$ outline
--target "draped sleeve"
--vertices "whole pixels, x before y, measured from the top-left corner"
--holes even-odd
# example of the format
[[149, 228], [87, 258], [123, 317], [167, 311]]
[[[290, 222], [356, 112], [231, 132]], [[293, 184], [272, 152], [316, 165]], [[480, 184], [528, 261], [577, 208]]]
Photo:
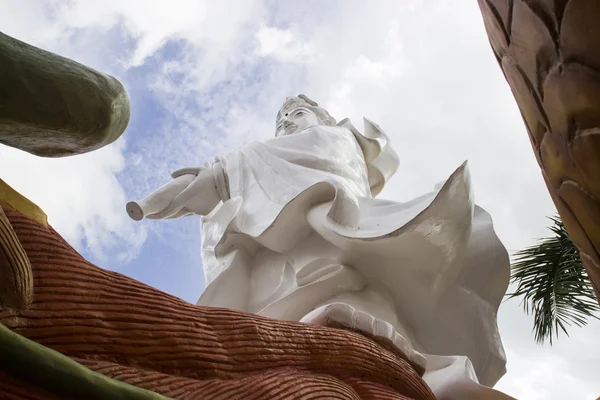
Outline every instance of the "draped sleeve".
[[378, 125], [366, 118], [363, 118], [364, 124], [364, 133], [359, 132], [352, 124], [348, 118], [339, 121], [338, 125], [348, 128], [353, 134], [362, 150], [367, 167], [369, 185], [370, 187], [372, 196], [375, 197], [380, 193], [386, 184], [399, 168], [399, 158], [388, 137]]

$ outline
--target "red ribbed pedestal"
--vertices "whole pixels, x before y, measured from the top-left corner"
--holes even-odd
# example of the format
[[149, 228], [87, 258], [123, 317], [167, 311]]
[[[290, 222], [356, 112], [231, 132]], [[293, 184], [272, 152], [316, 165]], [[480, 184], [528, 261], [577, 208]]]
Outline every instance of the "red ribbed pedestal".
[[[435, 399], [430, 390], [408, 362], [368, 338], [348, 331], [293, 322], [285, 322], [229, 310], [192, 305], [118, 273], [101, 269], [88, 262], [51, 228], [44, 227], [13, 210], [5, 208], [5, 212], [30, 260], [34, 278], [32, 303], [24, 312], [0, 311], [0, 322], [19, 334], [61, 353], [94, 370], [110, 377], [178, 399]], [[54, 399], [58, 397], [6, 375], [0, 365], [0, 399]]]

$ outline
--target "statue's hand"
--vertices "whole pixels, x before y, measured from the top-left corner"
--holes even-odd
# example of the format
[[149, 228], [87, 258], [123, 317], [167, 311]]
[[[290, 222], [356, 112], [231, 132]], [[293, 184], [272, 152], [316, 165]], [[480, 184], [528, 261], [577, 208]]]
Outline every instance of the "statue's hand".
[[208, 215], [221, 200], [217, 187], [214, 171], [210, 168], [200, 167], [192, 167], [178, 170], [171, 175], [174, 179], [142, 200], [128, 203], [126, 208], [131, 218], [138, 221], [144, 218], [155, 219], [161, 219], [176, 218], [193, 214]]
[[189, 213], [203, 215], [207, 215], [217, 206], [221, 199], [218, 189], [214, 171], [212, 168], [200, 167], [185, 168], [175, 171], [172, 175], [174, 179], [184, 176], [195, 175], [194, 179], [190, 182], [188, 186], [179, 193], [173, 200], [168, 208], [177, 213], [184, 209]]
[[184, 167], [186, 168], [182, 168], [175, 171], [171, 174], [172, 178], [174, 179], [180, 176], [188, 174], [196, 175], [197, 176], [204, 167]]

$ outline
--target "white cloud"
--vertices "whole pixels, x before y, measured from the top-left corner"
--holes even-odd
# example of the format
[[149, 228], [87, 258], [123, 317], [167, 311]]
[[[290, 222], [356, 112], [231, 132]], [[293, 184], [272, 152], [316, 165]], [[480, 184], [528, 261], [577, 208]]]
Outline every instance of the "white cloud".
[[289, 29], [279, 29], [275, 27], [270, 27], [262, 24], [255, 36], [258, 43], [256, 51], [257, 56], [261, 57], [270, 56], [280, 61], [289, 62], [307, 63], [311, 61], [314, 56], [310, 45], [298, 39], [297, 35]]
[[597, 338], [600, 333], [600, 321], [591, 320], [589, 325], [583, 328], [571, 328], [569, 337], [561, 335], [554, 345], [535, 345], [531, 334], [532, 318], [525, 315], [517, 300], [509, 300], [502, 306], [499, 317], [500, 327], [504, 335], [503, 340], [507, 344], [508, 374], [499, 381], [497, 388], [510, 394], [519, 399], [596, 399], [600, 394], [600, 386], [597, 379], [597, 369], [600, 364], [600, 354], [597, 350]]
[[125, 161], [122, 152], [123, 140], [119, 143], [88, 154], [66, 158], [52, 159], [36, 157], [24, 152], [0, 145], [0, 168], [3, 180], [40, 206], [48, 215], [49, 223], [73, 245], [79, 249], [87, 248], [98, 260], [106, 260], [109, 254], [117, 261], [124, 262], [136, 257], [146, 237], [145, 230], [128, 219], [123, 210], [126, 200], [124, 191], [117, 179], [117, 174], [123, 169]]
[[208, 44], [202, 47], [209, 53], [207, 57], [210, 61], [205, 67], [217, 67], [221, 57], [225, 56], [235, 48], [240, 39], [240, 32], [248, 21], [261, 16], [261, 3], [253, 0], [241, 2], [228, 0], [216, 2], [211, 1], [181, 0], [170, 2], [148, 2], [144, 0], [109, 0], [101, 2], [92, 2], [84, 0], [74, 0], [67, 2], [57, 2], [58, 24], [68, 28], [97, 28], [106, 30], [118, 24], [136, 39], [137, 43], [127, 62], [130, 67], [142, 64], [147, 57], [151, 56], [169, 40], [180, 38], [197, 45]]
[[[120, 208], [125, 200], [123, 186], [140, 197], [165, 181], [173, 168], [198, 163], [247, 142], [273, 135], [276, 109], [286, 95], [304, 93], [323, 105], [338, 119], [349, 116], [358, 124], [363, 114], [380, 124], [389, 133], [401, 158], [401, 169], [381, 195], [402, 201], [430, 190], [465, 160], [469, 159], [477, 202], [492, 214], [498, 234], [510, 250], [518, 250], [547, 234], [547, 217], [555, 211], [541, 178], [517, 106], [490, 49], [476, 1], [452, 2], [445, 0], [379, 1], [371, 4], [363, 1], [270, 3], [268, 9], [261, 1], [181, 1], [161, 2], [112, 0], [101, 2], [77, 1], [25, 2], [8, 1], [9, 17], [0, 14], [0, 24], [5, 32], [101, 68], [117, 68], [107, 60], [117, 29], [120, 36], [131, 40], [131, 51], [119, 54], [116, 61], [122, 66], [152, 65], [155, 72], [147, 82], [167, 113], [167, 118], [136, 143], [138, 151], [123, 153], [123, 143], [80, 158], [38, 164], [37, 159], [0, 149], [0, 165], [4, 178], [46, 209], [53, 223], [74, 243], [86, 241], [101, 250], [111, 247], [115, 240], [130, 240], [133, 249], [146, 237], [127, 222]], [[600, 361], [591, 350], [597, 348], [598, 324], [572, 331], [572, 338], [562, 337], [553, 348], [535, 346], [531, 332], [531, 320], [514, 301], [503, 304], [498, 321], [509, 358], [508, 373], [498, 387], [518, 398], [591, 398], [600, 395], [600, 386], [589, 371], [597, 371]], [[175, 54], [157, 55], [167, 42], [181, 44]], [[70, 182], [78, 182], [79, 190], [70, 188]], [[50, 197], [51, 188], [62, 191]], [[11, 174], [9, 166], [20, 169]]]

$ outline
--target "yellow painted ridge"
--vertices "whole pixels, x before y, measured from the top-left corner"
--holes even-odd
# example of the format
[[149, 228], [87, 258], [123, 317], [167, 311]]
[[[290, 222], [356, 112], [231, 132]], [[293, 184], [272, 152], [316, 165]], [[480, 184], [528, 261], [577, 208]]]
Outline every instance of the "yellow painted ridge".
[[0, 205], [9, 207], [19, 212], [32, 220], [45, 227], [47, 227], [47, 215], [43, 212], [41, 208], [14, 189], [0, 178]]

